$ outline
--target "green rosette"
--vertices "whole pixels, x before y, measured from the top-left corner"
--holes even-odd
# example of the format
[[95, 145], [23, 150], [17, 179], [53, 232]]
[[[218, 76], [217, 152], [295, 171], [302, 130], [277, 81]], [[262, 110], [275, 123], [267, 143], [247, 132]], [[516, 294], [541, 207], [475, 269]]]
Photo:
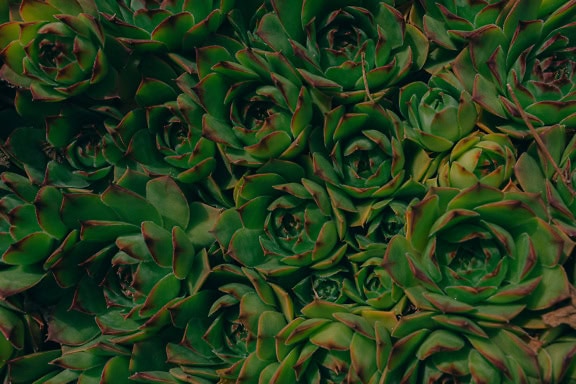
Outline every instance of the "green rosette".
[[450, 154], [441, 164], [438, 171], [438, 185], [445, 187], [452, 187], [464, 189], [479, 183], [497, 188], [501, 187], [510, 182], [516, 160], [515, 150], [509, 138], [502, 134], [483, 134], [479, 132], [474, 132], [457, 142]]
[[3, 48], [0, 54], [4, 62], [0, 70], [2, 78], [17, 87], [31, 90], [34, 100], [54, 102], [68, 99], [85, 93], [94, 96], [101, 96], [103, 87], [115, 82], [116, 71], [108, 57], [109, 49], [105, 35], [100, 24], [94, 1], [80, 2], [73, 0], [67, 2], [30, 0], [22, 3], [19, 9], [19, 13], [15, 18], [0, 25], [0, 44]]
[[403, 15], [395, 8], [387, 2], [373, 1], [353, 1], [347, 2], [319, 1], [315, 2], [275, 0], [260, 17], [256, 29], [256, 34], [259, 40], [265, 43], [267, 49], [284, 53], [297, 69], [301, 77], [314, 88], [344, 103], [354, 103], [372, 98], [379, 98], [386, 94], [388, 89], [423, 67], [428, 53], [428, 42], [421, 30], [404, 20]]
[[292, 159], [306, 149], [306, 142], [312, 129], [315, 107], [308, 89], [281, 53], [268, 53], [253, 49], [243, 48], [237, 41], [229, 47], [221, 46], [212, 46], [199, 48], [196, 53], [199, 82], [191, 76], [184, 75], [178, 80], [183, 91], [191, 96], [205, 111], [201, 121], [202, 132], [203, 136], [217, 143], [228, 162], [233, 165], [247, 167], [257, 167], [271, 159]]
[[524, 138], [532, 135], [519, 111], [523, 110], [531, 124], [536, 128], [557, 124], [573, 125], [576, 111], [576, 102], [574, 98], [574, 76], [576, 66], [574, 60], [574, 31], [576, 27], [573, 22], [576, 7], [572, 2], [562, 7], [545, 7], [551, 11], [546, 17], [542, 18], [539, 2], [526, 6], [521, 6], [522, 1], [515, 1], [516, 6], [504, 8], [498, 17], [503, 23], [489, 24], [479, 29], [462, 34], [469, 42], [468, 46], [459, 53], [452, 66], [457, 76], [466, 89], [471, 92], [475, 101], [488, 113], [482, 120], [490, 126], [494, 125], [501, 131], [513, 137]]
[[255, 268], [267, 276], [286, 276], [299, 273], [304, 268], [325, 269], [343, 258], [348, 244], [338, 242], [339, 236], [337, 230], [338, 218], [333, 216], [327, 191], [320, 184], [305, 178], [303, 170], [294, 163], [278, 161], [267, 164], [259, 169], [257, 173], [245, 176], [238, 182], [235, 191], [236, 207], [225, 210], [220, 216], [213, 231], [224, 253], [243, 266]]
[[421, 82], [412, 82], [401, 89], [399, 96], [399, 109], [406, 122], [406, 136], [428, 152], [439, 153], [452, 149], [456, 142], [469, 134], [474, 130], [478, 117], [478, 109], [469, 93], [459, 87], [453, 75], [447, 72], [431, 78], [428, 84]]
[[534, 195], [515, 192], [504, 192], [481, 184], [477, 184], [462, 191], [451, 188], [432, 188], [423, 200], [411, 206], [407, 212], [406, 235], [395, 236], [388, 246], [382, 264], [391, 275], [394, 282], [401, 286], [412, 303], [421, 309], [463, 315], [471, 319], [500, 323], [511, 322], [523, 311], [534, 311], [547, 309], [568, 297], [570, 284], [563, 265], [574, 250], [574, 243], [558, 228], [549, 224], [541, 203]]

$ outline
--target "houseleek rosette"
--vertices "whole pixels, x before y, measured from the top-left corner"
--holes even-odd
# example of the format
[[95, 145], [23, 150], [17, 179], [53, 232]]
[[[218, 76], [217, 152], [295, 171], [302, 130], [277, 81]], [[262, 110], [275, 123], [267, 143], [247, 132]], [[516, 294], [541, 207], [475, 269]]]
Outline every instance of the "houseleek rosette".
[[357, 205], [358, 211], [355, 216], [355, 220], [349, 224], [354, 228], [349, 232], [353, 234], [358, 248], [361, 252], [354, 258], [354, 261], [366, 261], [366, 258], [372, 253], [362, 253], [374, 246], [379, 247], [388, 244], [392, 237], [399, 234], [404, 234], [405, 220], [405, 216], [407, 204], [404, 200], [389, 198], [387, 199], [376, 199], [372, 200], [367, 203], [361, 203]]
[[369, 97], [366, 92], [378, 94], [397, 83], [423, 66], [428, 52], [428, 43], [422, 32], [413, 25], [405, 23], [402, 14], [388, 3], [377, 1], [354, 1], [345, 3], [341, 2], [321, 1], [316, 2], [276, 0], [271, 2], [269, 12], [263, 14], [259, 20], [255, 33], [269, 47], [278, 52], [283, 52], [297, 68], [301, 76], [313, 87], [323, 91], [347, 103], [362, 101]]
[[382, 264], [392, 277], [393, 281], [402, 287], [410, 301], [418, 308], [418, 312], [404, 315], [391, 334], [395, 341], [387, 363], [384, 382], [395, 382], [404, 380], [433, 381], [456, 377], [459, 381], [475, 380], [479, 382], [516, 382], [528, 380], [542, 380], [543, 371], [539, 367], [539, 358], [528, 333], [512, 331], [502, 324], [539, 322], [539, 317], [534, 317], [531, 311], [547, 309], [567, 298], [569, 294], [568, 278], [562, 265], [573, 251], [574, 243], [557, 228], [547, 224], [546, 213], [539, 206], [540, 202], [534, 196], [517, 192], [503, 192], [485, 185], [477, 184], [464, 190], [448, 188], [432, 188], [422, 201], [411, 205], [407, 213], [406, 235], [394, 237], [388, 247]]
[[[469, 32], [490, 23], [496, 22], [495, 21], [505, 3], [490, 0], [474, 1], [467, 0], [461, 2], [424, 0], [420, 2], [422, 9], [412, 15], [412, 19], [418, 15], [424, 15], [418, 20], [422, 23], [424, 32], [428, 38], [441, 48], [436, 54], [439, 59], [445, 61], [448, 57], [443, 57], [439, 53], [447, 54], [453, 59], [458, 50], [463, 48], [465, 43], [458, 33], [462, 31]], [[450, 51], [455, 52], [450, 55]], [[511, 3], [519, 3], [512, 1]]]
[[3, 78], [15, 86], [31, 90], [34, 100], [55, 101], [64, 100], [83, 93], [101, 83], [113, 82], [113, 71], [107, 58], [106, 39], [95, 13], [94, 3], [72, 0], [67, 2], [51, 1], [24, 1], [20, 8], [20, 20], [12, 20], [0, 25], [0, 44], [3, 48], [0, 53], [4, 63], [0, 70]]
[[185, 329], [180, 343], [169, 343], [167, 347], [168, 361], [179, 366], [169, 372], [177, 379], [194, 379], [200, 382], [204, 379], [235, 381], [258, 381], [262, 371], [269, 365], [277, 364], [275, 353], [275, 335], [290, 320], [294, 317], [292, 302], [287, 292], [278, 286], [267, 281], [253, 269], [243, 268], [230, 264], [219, 264], [213, 268], [207, 278], [206, 288], [193, 293], [170, 308], [171, 316], [176, 327]]
[[214, 229], [214, 233], [224, 252], [241, 265], [255, 268], [266, 275], [277, 276], [293, 274], [308, 266], [323, 270], [344, 257], [346, 244], [338, 246], [337, 221], [332, 216], [332, 210], [327, 192], [321, 185], [303, 177], [303, 170], [294, 163], [284, 162], [275, 162], [264, 166], [256, 174], [244, 176], [237, 184], [235, 190], [236, 207], [226, 210], [220, 215]]
[[574, 243], [556, 227], [548, 224], [545, 211], [541, 209], [539, 200], [532, 195], [514, 192], [506, 193], [479, 183], [462, 191], [451, 188], [432, 188], [422, 201], [411, 206], [407, 213], [406, 236], [395, 236], [388, 246], [383, 263], [395, 282], [402, 287], [412, 303], [421, 309], [444, 312], [447, 316], [456, 315], [485, 321], [500, 322], [510, 322], [525, 309], [538, 310], [549, 308], [567, 297], [569, 284], [563, 264], [574, 248]]
[[189, 93], [206, 110], [202, 120], [202, 132], [205, 137], [217, 143], [228, 160], [231, 164], [252, 167], [257, 166], [272, 158], [285, 159], [293, 158], [306, 148], [306, 140], [311, 130], [314, 109], [310, 94], [294, 70], [281, 53], [266, 53], [250, 49], [227, 49], [222, 46], [210, 46], [197, 49], [197, 64], [200, 81], [196, 84], [192, 83], [193, 79], [184, 76], [179, 80], [183, 91]]
[[200, 181], [209, 177], [215, 165], [216, 144], [201, 135], [200, 123], [202, 114], [200, 108], [185, 95], [180, 95], [177, 101], [168, 101], [142, 108], [134, 109], [128, 113], [114, 126], [110, 128], [111, 135], [114, 139], [112, 148], [119, 148], [114, 152], [110, 151], [112, 157], [116, 160], [115, 164], [120, 167], [125, 166], [138, 166], [146, 173], [154, 175], [169, 175], [184, 183], [191, 183]]
[[516, 161], [515, 150], [509, 138], [502, 134], [483, 134], [479, 132], [475, 132], [458, 141], [449, 155], [438, 170], [438, 185], [445, 187], [452, 187], [464, 189], [479, 183], [498, 188], [510, 181]]
[[0, 258], [0, 373], [5, 377], [9, 377], [8, 371], [14, 371], [14, 360], [21, 363], [30, 362], [23, 370], [30, 369], [30, 377], [40, 376], [51, 369], [41, 365], [46, 363], [60, 354], [46, 338], [46, 315], [50, 306], [48, 302], [37, 301], [35, 289], [44, 281], [50, 279], [50, 272], [42, 266], [66, 234], [66, 230], [58, 212], [58, 191], [52, 187], [39, 188], [24, 177], [15, 173], [5, 172], [2, 174], [0, 206], [0, 247], [2, 254]]
[[59, 204], [62, 200], [62, 193], [54, 187], [47, 186], [40, 188], [25, 177], [14, 173], [4, 172], [2, 176], [2, 187], [3, 195], [1, 201], [2, 222], [1, 243], [0, 273], [2, 283], [0, 287], [0, 297], [6, 298], [27, 290], [35, 286], [47, 276], [47, 269], [42, 266], [67, 234], [69, 229], [63, 224], [59, 209]]
[[367, 307], [338, 304], [320, 300], [316, 300], [301, 309], [301, 316], [296, 317], [280, 330], [276, 338], [276, 348], [279, 365], [267, 367], [260, 377], [266, 381], [289, 382], [345, 382], [366, 383], [379, 382], [392, 346], [390, 332], [398, 322], [392, 312], [380, 311]]
[[353, 262], [351, 268], [353, 273], [345, 277], [343, 284], [343, 290], [345, 295], [351, 300], [359, 304], [369, 306], [377, 310], [384, 310], [391, 311], [398, 315], [403, 314], [406, 301], [405, 296], [401, 288], [394, 283], [391, 276], [385, 268], [381, 265], [382, 257], [386, 249], [386, 244], [373, 244], [362, 251], [348, 256], [348, 259]]
[[[519, 112], [519, 108], [523, 109], [534, 126], [540, 127], [558, 124], [573, 125], [576, 111], [576, 102], [574, 98], [574, 76], [576, 72], [574, 31], [576, 24], [572, 21], [576, 12], [576, 6], [572, 1], [554, 10], [545, 20], [538, 18], [538, 7], [515, 7], [506, 14], [506, 22], [502, 25], [490, 24], [464, 35], [471, 42], [457, 57], [453, 65], [454, 71], [466, 89], [472, 92], [474, 100], [493, 116], [485, 116], [486, 121], [496, 118], [499, 130], [517, 137], [524, 137], [530, 134]], [[520, 25], [516, 22], [521, 12], [524, 20]]]
[[539, 356], [533, 348], [533, 342], [527, 332], [503, 327], [492, 327], [482, 328], [479, 323], [465, 316], [467, 314], [451, 315], [423, 310], [402, 317], [392, 331], [391, 336], [394, 341], [386, 363], [386, 369], [380, 382], [384, 384], [402, 382], [441, 382], [449, 380], [457, 382], [498, 383], [521, 382], [544, 382], [543, 370], [539, 366]]
[[352, 270], [349, 266], [341, 262], [337, 266], [333, 266], [328, 268], [313, 270], [305, 277], [297, 282], [292, 288], [297, 300], [296, 302], [302, 307], [316, 300], [319, 300], [336, 303], [347, 303], [351, 300], [346, 296], [344, 289], [344, 281], [351, 278]]
[[[25, 261], [43, 250], [32, 252], [27, 247], [8, 249], [3, 257], [11, 263], [17, 252], [26, 252], [26, 257], [20, 257], [24, 271], [7, 269], [3, 273], [14, 275], [7, 292], [19, 293], [20, 285], [45, 284], [33, 297], [36, 302], [49, 304], [48, 339], [62, 345], [62, 351], [51, 357], [51, 367], [58, 367], [52, 374], [73, 377], [86, 380], [94, 377], [132, 379], [155, 377], [158, 371], [167, 371], [165, 346], [167, 342], [177, 342], [182, 332], [173, 329], [168, 308], [179, 300], [185, 286], [192, 292], [199, 290], [209, 269], [205, 247], [212, 245], [213, 239], [203, 226], [209, 229], [214, 212], [200, 203], [189, 203], [183, 192], [174, 181], [166, 177], [149, 180], [144, 174], [128, 171], [100, 195], [77, 189], [63, 194], [53, 187], [45, 187], [39, 191], [35, 203], [44, 227], [64, 239], [58, 247], [51, 250], [38, 266]], [[26, 366], [14, 360], [11, 370], [16, 377], [22, 376]], [[54, 295], [56, 284], [60, 287], [62, 294]], [[14, 284], [14, 279], [25, 272], [24, 276]], [[77, 328], [76, 332], [69, 331], [72, 324]], [[165, 357], [158, 359], [154, 358], [163, 353]], [[195, 233], [191, 237], [187, 231]]]
[[[515, 0], [506, 2], [491, 0], [472, 1], [468, 0], [461, 2], [425, 0], [420, 2], [422, 7], [416, 5], [410, 16], [410, 20], [421, 27], [427, 37], [434, 43], [426, 66], [428, 71], [435, 72], [451, 62], [468, 43], [469, 33], [492, 24], [508, 28], [515, 27], [516, 23], [526, 21], [532, 16], [531, 12], [525, 12], [526, 3], [520, 0]], [[537, 18], [545, 18], [562, 3], [555, 1], [549, 1], [530, 4], [531, 10], [537, 9]]]
[[110, 139], [101, 118], [95, 117], [89, 113], [90, 119], [86, 119], [86, 114], [70, 109], [62, 114], [45, 117], [46, 130], [24, 126], [14, 129], [8, 138], [5, 145], [7, 150], [14, 156], [19, 159], [24, 171], [35, 183], [60, 187], [84, 188], [90, 186], [96, 189], [103, 190], [108, 181], [107, 176], [111, 175], [112, 166], [107, 160], [104, 149], [106, 138]]
[[402, 145], [398, 137], [400, 129], [400, 123], [394, 114], [373, 103], [361, 103], [354, 106], [348, 114], [344, 106], [337, 107], [326, 114], [323, 130], [323, 146], [317, 145], [313, 154], [313, 168], [316, 176], [339, 189], [354, 199], [358, 199], [371, 197], [382, 198], [390, 196], [405, 183], [406, 179], [404, 166], [405, 158]]
[[539, 194], [547, 203], [551, 210], [553, 222], [572, 238], [576, 238], [576, 229], [574, 222], [576, 215], [576, 193], [574, 189], [576, 185], [576, 135], [571, 138], [568, 130], [560, 125], [555, 125], [542, 131], [540, 136], [550, 157], [546, 157], [540, 149], [533, 143], [519, 158], [514, 168], [514, 173], [520, 186], [524, 191]]
[[442, 152], [450, 150], [458, 140], [462, 139], [474, 129], [478, 117], [477, 108], [468, 92], [461, 90], [450, 81], [452, 77], [449, 74], [447, 78], [439, 76], [431, 78], [428, 85], [419, 81], [410, 83], [400, 90], [399, 103], [400, 111], [407, 122], [406, 131], [407, 137], [414, 141], [425, 150], [433, 152]]
[[150, 52], [159, 53], [171, 52], [173, 58], [182, 64], [190, 62], [185, 57], [179, 55], [185, 52], [191, 52], [209, 37], [214, 38], [214, 34], [226, 19], [227, 14], [233, 9], [235, 1], [204, 1], [200, 4], [189, 0], [178, 0], [180, 1], [136, 2], [130, 2], [104, 1], [99, 4], [99, 10], [103, 15], [105, 20], [104, 24], [106, 32], [115, 38], [126, 47], [131, 50], [142, 53]]

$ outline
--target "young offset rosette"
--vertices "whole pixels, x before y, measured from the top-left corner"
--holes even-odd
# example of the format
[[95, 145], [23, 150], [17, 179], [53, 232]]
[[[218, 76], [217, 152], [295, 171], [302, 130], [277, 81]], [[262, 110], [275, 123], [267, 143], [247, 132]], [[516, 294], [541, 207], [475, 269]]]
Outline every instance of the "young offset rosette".
[[[576, 43], [574, 36], [576, 25], [573, 21], [576, 14], [576, 4], [572, 1], [558, 7], [544, 19], [540, 18], [538, 6], [505, 8], [499, 17], [505, 22], [501, 25], [491, 24], [462, 35], [470, 41], [467, 47], [460, 53], [453, 64], [454, 71], [466, 89], [473, 93], [473, 99], [488, 113], [483, 119], [488, 122], [496, 120], [498, 129], [512, 136], [527, 137], [530, 133], [518, 109], [524, 110], [532, 124], [537, 128], [556, 124], [573, 125], [576, 118], [576, 100], [574, 99], [576, 67], [575, 55]], [[518, 23], [520, 17], [523, 21]]]
[[502, 134], [483, 134], [479, 132], [475, 132], [462, 139], [455, 145], [450, 154], [440, 166], [438, 173], [438, 185], [445, 187], [452, 187], [464, 189], [473, 186], [478, 183], [498, 188], [510, 181], [516, 161], [515, 149], [509, 138]]
[[353, 273], [346, 277], [343, 283], [343, 290], [345, 295], [351, 300], [362, 305], [367, 305], [374, 309], [391, 311], [398, 315], [403, 313], [406, 302], [406, 298], [401, 288], [393, 281], [391, 276], [388, 272], [381, 264], [383, 254], [385, 253], [387, 244], [376, 244], [369, 245], [365, 250], [347, 256], [352, 263], [351, 269]]
[[434, 77], [430, 80], [428, 85], [419, 81], [408, 84], [400, 90], [399, 101], [399, 109], [403, 116], [407, 120], [406, 135], [424, 149], [431, 152], [442, 152], [450, 150], [456, 142], [470, 133], [475, 127], [478, 116], [477, 108], [469, 93], [454, 86], [451, 80], [453, 76], [447, 75], [447, 77]]
[[0, 25], [0, 52], [3, 62], [0, 72], [2, 78], [15, 86], [31, 90], [34, 100], [53, 101], [64, 100], [88, 91], [103, 83], [114, 83], [114, 72], [107, 56], [106, 38], [99, 23], [93, 1], [82, 2], [71, 0], [66, 2], [51, 0], [45, 1], [27, 0], [20, 3], [19, 20], [12, 20]]
[[267, 46], [278, 52], [283, 52], [298, 69], [299, 74], [313, 87], [333, 96], [346, 103], [351, 103], [365, 100], [373, 92], [377, 95], [402, 80], [409, 74], [419, 70], [424, 65], [428, 52], [428, 42], [422, 32], [412, 24], [406, 23], [401, 13], [391, 5], [380, 1], [355, 1], [343, 2], [323, 0], [319, 1], [303, 1], [273, 0], [268, 12], [263, 14], [258, 23], [256, 34]]
[[550, 225], [540, 200], [533, 195], [515, 192], [504, 192], [479, 183], [464, 190], [449, 188], [432, 188], [423, 200], [411, 206], [407, 212], [406, 235], [395, 236], [388, 246], [383, 263], [395, 282], [403, 288], [410, 301], [419, 308], [491, 322], [509, 322], [524, 310], [539, 310], [549, 308], [567, 297], [569, 284], [563, 265], [574, 248], [574, 243], [556, 227]]
[[295, 71], [281, 53], [265, 53], [253, 49], [229, 50], [221, 46], [210, 46], [197, 49], [197, 64], [200, 80], [197, 84], [191, 83], [192, 79], [184, 75], [180, 80], [181, 88], [192, 96], [205, 111], [202, 121], [202, 132], [205, 137], [217, 143], [230, 164], [252, 167], [256, 167], [273, 158], [288, 159], [295, 157], [306, 148], [306, 141], [311, 131], [314, 108], [310, 94]]

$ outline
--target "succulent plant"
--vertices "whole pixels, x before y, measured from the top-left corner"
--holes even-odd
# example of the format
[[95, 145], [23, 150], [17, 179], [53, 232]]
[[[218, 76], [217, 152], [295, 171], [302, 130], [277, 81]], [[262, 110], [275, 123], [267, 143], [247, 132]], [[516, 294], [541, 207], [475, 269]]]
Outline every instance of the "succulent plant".
[[369, 307], [356, 307], [316, 300], [301, 309], [302, 316], [297, 317], [280, 330], [277, 337], [277, 355], [281, 362], [276, 369], [268, 367], [262, 373], [262, 377], [278, 382], [350, 382], [366, 383], [379, 381], [385, 368], [385, 363], [391, 348], [390, 331], [396, 324], [396, 317], [390, 312], [373, 310]]
[[428, 85], [422, 82], [413, 82], [405, 86], [400, 90], [399, 101], [399, 107], [402, 114], [408, 123], [406, 129], [406, 135], [428, 151], [435, 152], [442, 152], [450, 150], [456, 142], [471, 133], [475, 127], [478, 115], [476, 106], [472, 100], [472, 96], [467, 91], [459, 89], [439, 76], [431, 79]]
[[356, 104], [348, 114], [342, 105], [330, 111], [326, 114], [323, 130], [323, 143], [313, 149], [313, 169], [316, 176], [355, 199], [359, 199], [371, 197], [378, 198], [384, 198], [392, 195], [405, 184], [408, 178], [404, 168], [404, 162], [405, 158], [402, 146], [398, 138], [400, 129], [397, 117], [379, 106], [369, 102]]
[[1, 53], [4, 63], [1, 69], [2, 77], [14, 85], [30, 90], [35, 100], [60, 101], [96, 89], [97, 85], [111, 83], [114, 73], [107, 58], [106, 40], [100, 25], [96, 22], [95, 6], [93, 2], [80, 3], [75, 0], [67, 2], [51, 1], [45, 2], [29, 0], [20, 4], [19, 15], [20, 19], [8, 21], [0, 26]]
[[[465, 34], [469, 42], [468, 46], [460, 52], [452, 65], [454, 71], [467, 90], [472, 92], [474, 100], [488, 113], [484, 120], [489, 121], [495, 117], [506, 120], [496, 120], [499, 130], [515, 137], [525, 137], [531, 134], [522, 119], [519, 109], [524, 110], [532, 124], [539, 127], [557, 124], [574, 125], [575, 102], [573, 98], [575, 65], [573, 58], [574, 45], [573, 32], [576, 27], [572, 21], [576, 8], [575, 2], [569, 2], [562, 6], [558, 6], [546, 19], [539, 18], [539, 9], [536, 3], [527, 8], [520, 6], [505, 8], [499, 17], [504, 18], [503, 25], [490, 24]], [[521, 4], [520, 0], [513, 3]]]
[[438, 172], [438, 182], [440, 186], [465, 189], [479, 183], [497, 188], [510, 181], [516, 160], [512, 143], [507, 136], [500, 134], [483, 134], [479, 132], [474, 132], [457, 142], [446, 161], [440, 165]]
[[407, 213], [406, 236], [398, 235], [393, 238], [387, 248], [383, 263], [395, 282], [403, 288], [409, 298], [418, 308], [440, 311], [447, 314], [466, 314], [474, 318], [490, 321], [510, 321], [525, 309], [534, 310], [545, 309], [567, 298], [569, 286], [568, 278], [562, 265], [571, 254], [575, 243], [557, 228], [547, 223], [539, 214], [546, 214], [537, 206], [541, 203], [532, 196], [511, 192], [506, 193], [479, 183], [461, 191], [453, 188], [431, 188], [426, 197], [410, 207]]
[[302, 78], [313, 87], [326, 93], [345, 103], [353, 103], [381, 96], [386, 90], [423, 66], [428, 52], [428, 43], [422, 32], [413, 25], [405, 22], [400, 12], [386, 2], [375, 1], [319, 2], [299, 1], [295, 3], [290, 1], [278, 0], [271, 2], [271, 8], [260, 17], [255, 34], [269, 47], [278, 52], [282, 52], [293, 62]]
[[[186, 326], [181, 342], [167, 345], [168, 361], [179, 365], [179, 369], [171, 372], [177, 378], [216, 379], [232, 381], [258, 381], [263, 369], [277, 360], [274, 356], [274, 340], [277, 331], [293, 317], [293, 305], [286, 293], [278, 286], [272, 286], [264, 280], [260, 274], [253, 269], [243, 268], [228, 264], [218, 264], [207, 277], [206, 289], [202, 289], [176, 304], [170, 309], [174, 323], [179, 327]], [[217, 289], [208, 289], [212, 281], [217, 280]]]
[[[129, 49], [139, 52], [172, 53], [176, 59], [181, 57], [177, 54], [185, 52], [190, 53], [207, 38], [212, 36], [220, 27], [225, 20], [228, 12], [233, 8], [235, 1], [205, 1], [198, 3], [188, 0], [171, 1], [102, 1], [99, 10], [105, 18], [104, 25], [108, 33]], [[187, 61], [186, 57], [182, 57], [183, 62]]]
[[561, 383], [576, 382], [576, 122], [574, 41], [576, 0], [383, 0], [243, 0], [0, 0], [0, 381], [19, 384], [209, 383]]
[[292, 68], [281, 53], [266, 53], [248, 48], [235, 50], [217, 46], [210, 46], [197, 49], [199, 83], [193, 84], [194, 79], [185, 77], [181, 79], [182, 89], [191, 95], [204, 110], [205, 114], [201, 119], [202, 132], [205, 137], [219, 144], [223, 153], [231, 164], [252, 167], [256, 167], [273, 158], [290, 159], [296, 156], [306, 148], [306, 141], [312, 128], [312, 120], [314, 109], [309, 91], [302, 83], [296, 71]]
[[530, 338], [526, 333], [518, 334], [517, 330], [496, 327], [483, 330], [476, 322], [464, 316], [422, 311], [401, 318], [391, 334], [394, 342], [387, 361], [383, 383], [403, 382], [440, 382], [444, 380], [453, 380], [460, 383], [469, 382], [487, 383], [528, 382], [541, 382], [543, 378], [538, 362], [537, 353], [529, 346]]
[[285, 162], [277, 162], [261, 168], [258, 173], [246, 176], [239, 181], [235, 190], [236, 207], [223, 211], [214, 229], [214, 233], [224, 252], [241, 265], [255, 268], [266, 275], [280, 276], [290, 274], [308, 266], [317, 269], [325, 269], [343, 257], [347, 247], [346, 243], [338, 246], [337, 219], [332, 219], [329, 195], [320, 184], [305, 178], [302, 169], [293, 163]]

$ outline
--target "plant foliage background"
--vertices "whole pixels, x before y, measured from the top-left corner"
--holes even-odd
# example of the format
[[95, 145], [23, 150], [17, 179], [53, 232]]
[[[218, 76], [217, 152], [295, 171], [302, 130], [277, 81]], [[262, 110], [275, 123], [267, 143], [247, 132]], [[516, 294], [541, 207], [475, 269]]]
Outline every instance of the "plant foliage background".
[[0, 275], [0, 373], [6, 383], [437, 383], [576, 383], [576, 300], [574, 295], [576, 222], [576, 0], [440, 0], [436, 1], [250, 0], [1, 0], [0, 5], [0, 120], [1, 124]]

